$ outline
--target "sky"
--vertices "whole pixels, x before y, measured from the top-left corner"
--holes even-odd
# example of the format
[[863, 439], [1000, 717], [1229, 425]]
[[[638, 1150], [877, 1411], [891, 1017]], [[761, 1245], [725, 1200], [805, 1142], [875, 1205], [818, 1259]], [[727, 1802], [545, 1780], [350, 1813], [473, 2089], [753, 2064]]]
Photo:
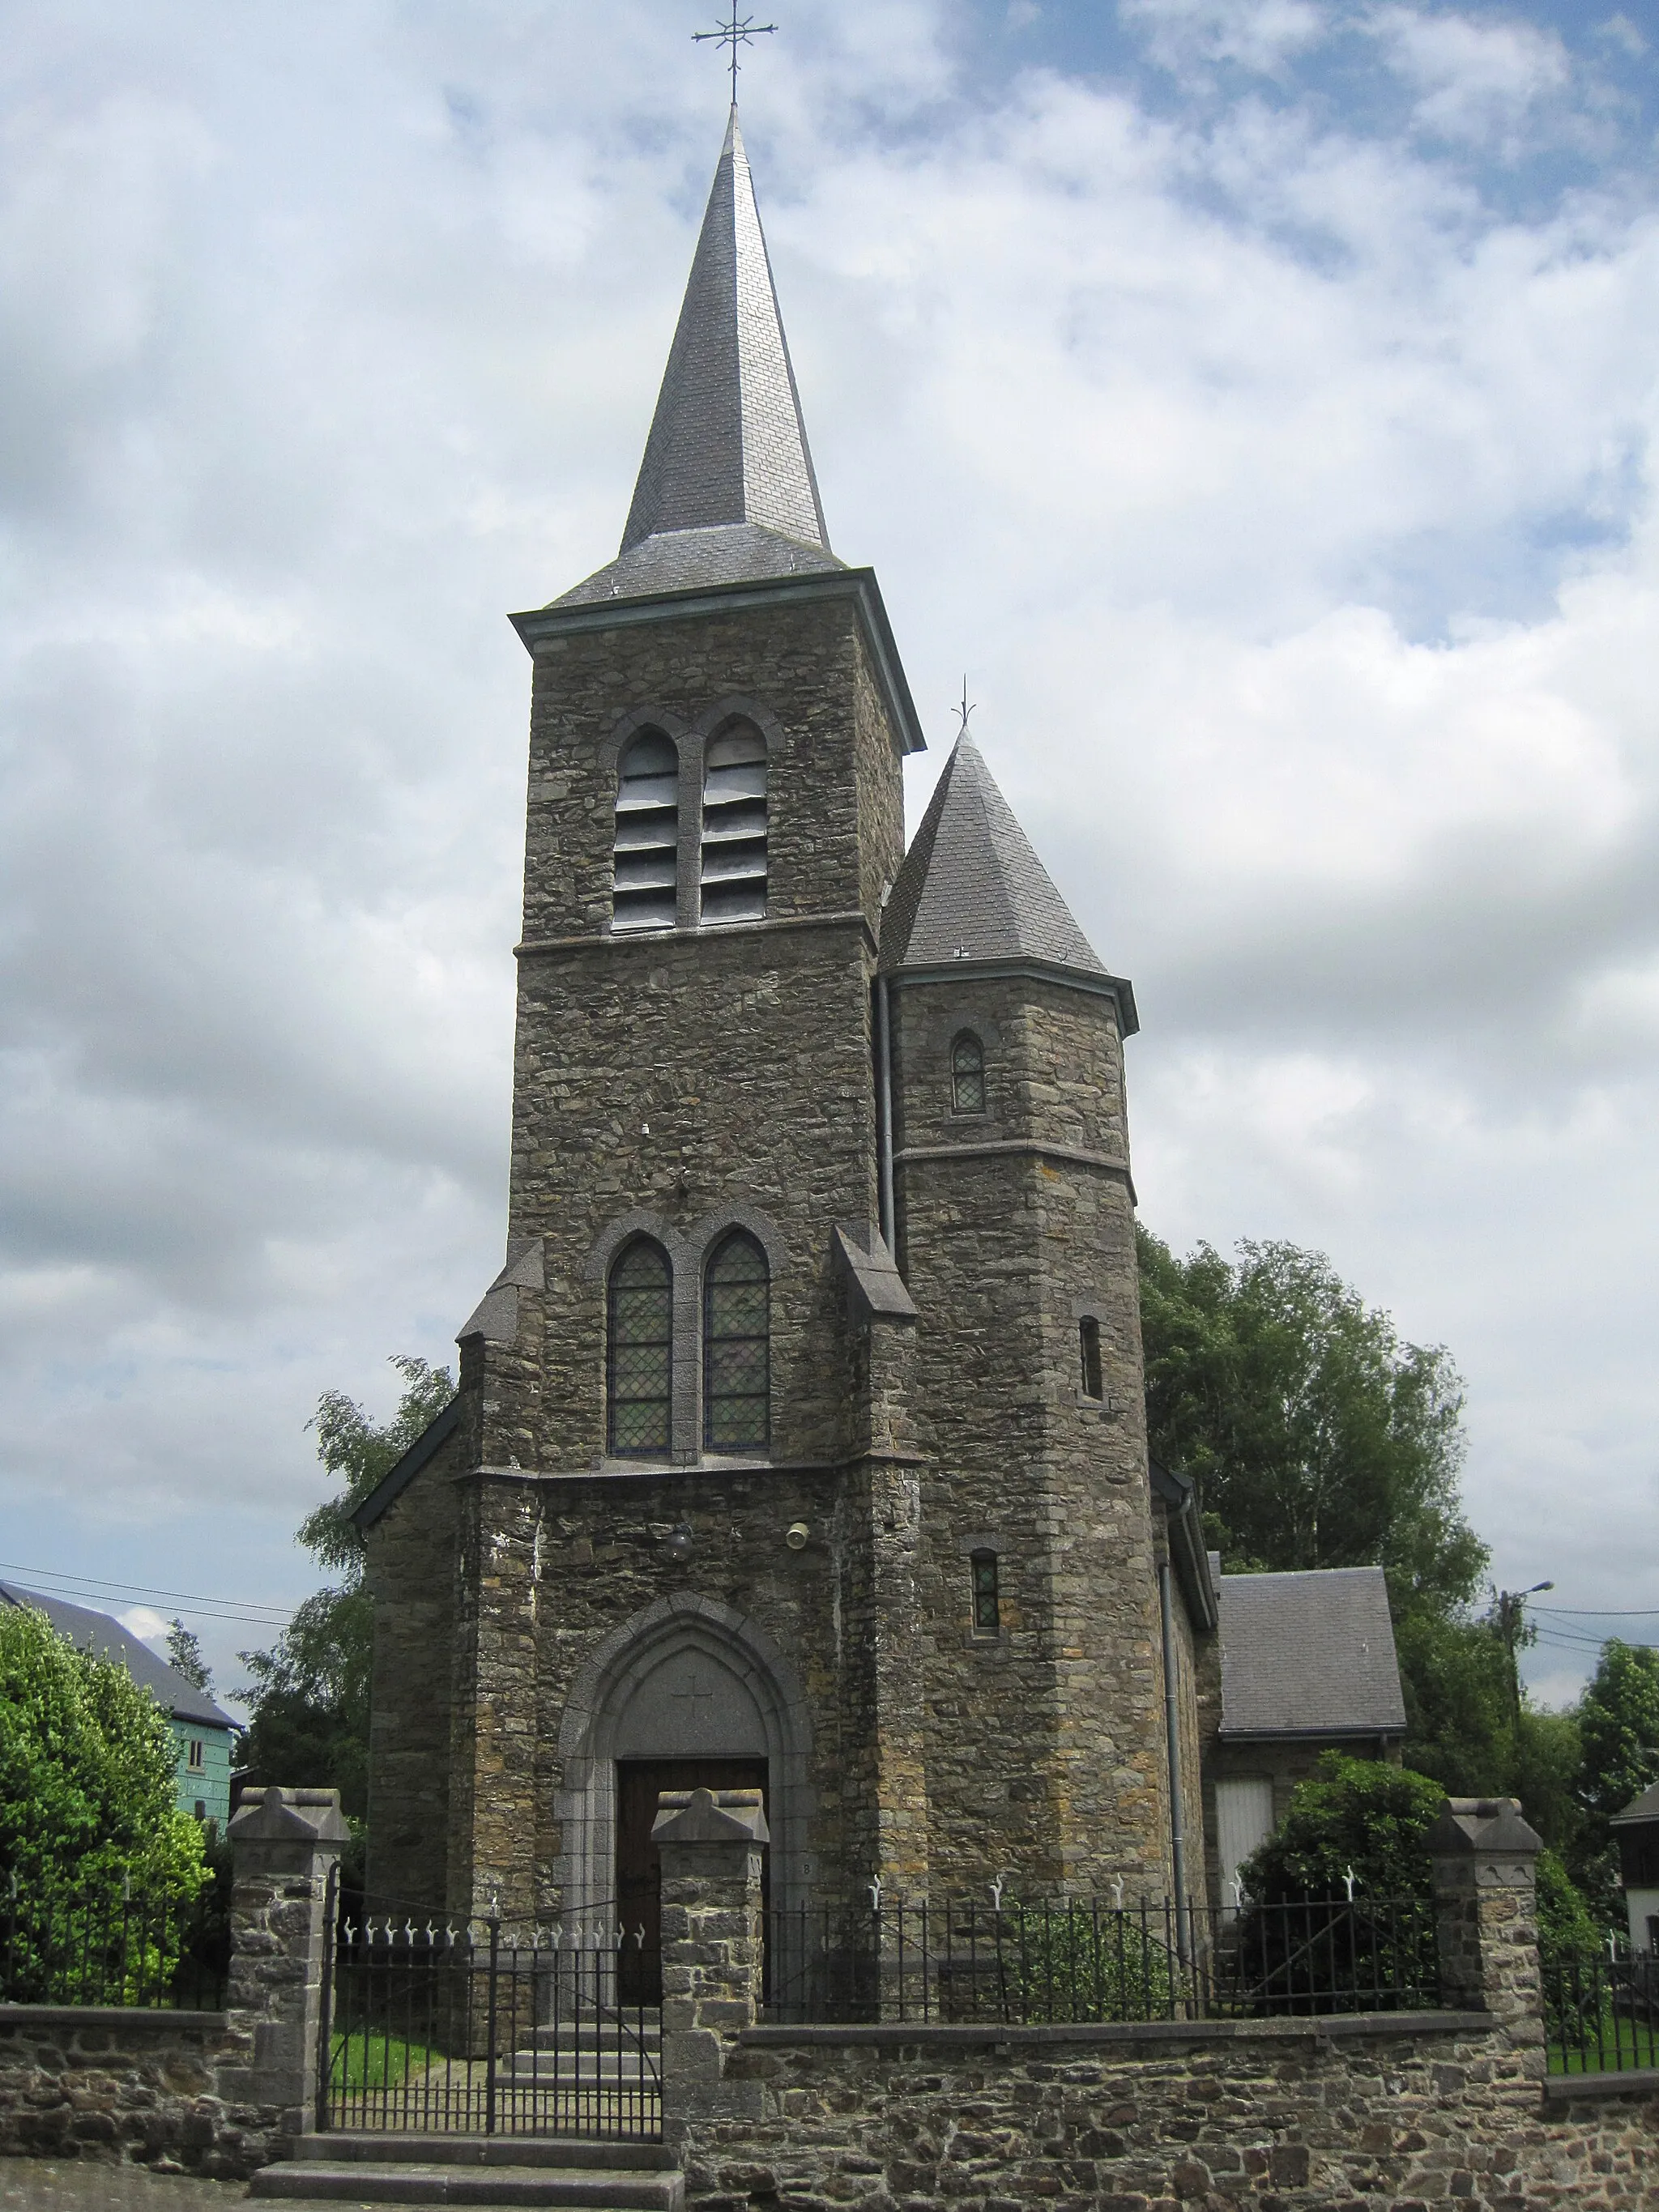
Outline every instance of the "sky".
[[[780, 0], [740, 78], [744, 122], [834, 546], [878, 570], [930, 741], [907, 792], [914, 823], [948, 747], [964, 671], [983, 752], [1103, 960], [1134, 980], [1144, 1029], [1129, 1050], [1133, 1145], [1142, 1218], [1176, 1247], [1277, 1237], [1317, 1249], [1412, 1341], [1447, 1345], [1467, 1382], [1467, 1504], [1504, 1587], [1553, 1580], [1528, 1669], [1540, 1699], [1571, 1695], [1607, 1632], [1659, 1639], [1659, 9], [1322, 0]], [[721, 66], [679, 1], [12, 0], [0, 69], [0, 1487], [1, 1573], [100, 1598], [149, 1632], [185, 1612], [226, 1686], [318, 1577], [291, 1532], [325, 1487], [306, 1422], [325, 1388], [392, 1411], [394, 1352], [441, 1361], [502, 1256], [529, 665], [504, 616], [545, 602], [614, 555], [726, 119]]]

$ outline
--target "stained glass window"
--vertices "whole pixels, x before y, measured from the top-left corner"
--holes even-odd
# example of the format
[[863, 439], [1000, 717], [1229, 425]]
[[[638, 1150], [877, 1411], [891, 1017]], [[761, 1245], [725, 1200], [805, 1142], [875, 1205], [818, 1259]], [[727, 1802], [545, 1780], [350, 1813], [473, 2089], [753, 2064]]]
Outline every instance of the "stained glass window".
[[963, 1032], [956, 1038], [951, 1049], [952, 1109], [956, 1113], [976, 1113], [985, 1111], [986, 1099], [983, 1054], [980, 1039], [970, 1032]]
[[975, 1551], [970, 1560], [972, 1583], [973, 1622], [976, 1633], [997, 1633], [1000, 1626], [998, 1557], [993, 1551]]
[[714, 1451], [763, 1449], [769, 1442], [769, 1275], [765, 1255], [756, 1239], [738, 1231], [725, 1239], [710, 1259], [705, 1277], [703, 1388], [705, 1449]]
[[608, 1295], [607, 1368], [608, 1449], [618, 1456], [664, 1455], [670, 1449], [672, 1366], [672, 1275], [667, 1256], [658, 1244], [640, 1238], [625, 1248], [611, 1269]]

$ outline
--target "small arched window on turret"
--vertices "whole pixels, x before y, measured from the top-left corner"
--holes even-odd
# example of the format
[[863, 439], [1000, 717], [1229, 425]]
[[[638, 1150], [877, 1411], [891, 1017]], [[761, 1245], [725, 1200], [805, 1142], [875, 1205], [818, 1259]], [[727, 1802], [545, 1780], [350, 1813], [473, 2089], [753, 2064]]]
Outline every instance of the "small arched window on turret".
[[952, 1110], [958, 1114], [978, 1114], [986, 1110], [986, 1092], [983, 1050], [980, 1038], [970, 1031], [963, 1031], [956, 1037], [951, 1047], [951, 1065]]
[[1097, 1401], [1103, 1400], [1103, 1385], [1100, 1323], [1095, 1316], [1086, 1315], [1079, 1321], [1079, 1387], [1084, 1397]]
[[769, 1272], [765, 1255], [757, 1241], [745, 1231], [735, 1231], [723, 1240], [708, 1262], [704, 1288], [703, 1391], [704, 1449], [713, 1452], [765, 1449], [769, 1441]]
[[670, 1450], [672, 1437], [672, 1270], [665, 1251], [651, 1239], [640, 1237], [629, 1243], [612, 1265], [608, 1280], [606, 1368], [607, 1449], [613, 1456], [662, 1456]]
[[973, 1551], [970, 1559], [973, 1630], [976, 1636], [996, 1636], [1000, 1631], [1000, 1609], [999, 1562], [996, 1553], [987, 1548]]
[[678, 755], [673, 742], [659, 732], [647, 731], [635, 738], [621, 758], [616, 810], [612, 928], [671, 927], [676, 921], [678, 837]]
[[764, 739], [752, 724], [742, 720], [729, 725], [710, 741], [706, 752], [701, 864], [702, 919], [708, 923], [763, 919], [767, 904], [768, 849], [768, 792], [767, 755]]

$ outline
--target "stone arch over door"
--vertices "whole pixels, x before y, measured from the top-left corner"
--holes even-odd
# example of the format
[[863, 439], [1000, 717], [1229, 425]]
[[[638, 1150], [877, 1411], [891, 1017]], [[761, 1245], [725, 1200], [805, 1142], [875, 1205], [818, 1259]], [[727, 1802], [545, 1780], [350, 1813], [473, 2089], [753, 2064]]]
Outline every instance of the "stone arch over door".
[[617, 1760], [635, 1758], [764, 1757], [769, 1769], [771, 1900], [775, 1909], [805, 1902], [813, 1884], [808, 1850], [811, 1720], [799, 1680], [780, 1649], [753, 1621], [715, 1601], [688, 1595], [659, 1600], [612, 1632], [584, 1664], [571, 1688], [560, 1729], [559, 1752], [564, 1783], [556, 1803], [562, 1835], [559, 1874], [566, 1916], [609, 1901], [615, 1887]]

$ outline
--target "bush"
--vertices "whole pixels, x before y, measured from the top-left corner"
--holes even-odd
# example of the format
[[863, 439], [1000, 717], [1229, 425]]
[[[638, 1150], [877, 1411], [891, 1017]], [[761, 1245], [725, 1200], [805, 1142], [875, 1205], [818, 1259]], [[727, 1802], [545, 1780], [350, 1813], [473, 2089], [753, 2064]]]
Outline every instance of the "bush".
[[1406, 1768], [1329, 1752], [1322, 1755], [1311, 1778], [1296, 1786], [1285, 1821], [1240, 1870], [1244, 1889], [1253, 1901], [1263, 1904], [1346, 1899], [1346, 1877], [1352, 1871], [1355, 1896], [1373, 1899], [1429, 1899], [1433, 1883], [1425, 1840], [1445, 1800], [1442, 1784]]
[[[175, 1808], [176, 1747], [167, 1717], [117, 1662], [74, 1648], [33, 1607], [0, 1609], [0, 1909], [7, 1912], [8, 1993], [15, 2002], [50, 1985], [54, 1953], [72, 1941], [84, 1960], [95, 1950], [97, 1972], [114, 1971], [113, 1999], [166, 1981], [176, 1966], [179, 1923], [207, 1879], [198, 1824]], [[102, 1962], [105, 1933], [131, 1929], [118, 1965], [106, 1970]]]

